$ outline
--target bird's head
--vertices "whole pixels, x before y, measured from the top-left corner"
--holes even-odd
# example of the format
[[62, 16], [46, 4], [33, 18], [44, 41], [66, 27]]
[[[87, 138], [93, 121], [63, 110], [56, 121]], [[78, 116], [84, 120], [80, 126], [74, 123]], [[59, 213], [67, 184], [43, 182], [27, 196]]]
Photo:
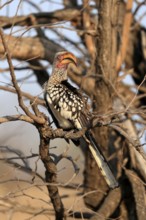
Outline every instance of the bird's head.
[[60, 69], [63, 68], [63, 69], [67, 69], [69, 65], [69, 64], [73, 64], [73, 65], [77, 66], [77, 60], [75, 56], [71, 53], [66, 51], [62, 51], [64, 52], [58, 52], [55, 56], [54, 63], [55, 61], [55, 66]]
[[52, 74], [49, 80], [50, 83], [59, 83], [63, 81], [67, 80], [67, 72], [68, 68], [71, 64], [75, 66], [77, 66], [77, 60], [75, 56], [71, 53], [66, 51], [61, 51], [63, 52], [58, 52], [55, 56], [53, 66]]

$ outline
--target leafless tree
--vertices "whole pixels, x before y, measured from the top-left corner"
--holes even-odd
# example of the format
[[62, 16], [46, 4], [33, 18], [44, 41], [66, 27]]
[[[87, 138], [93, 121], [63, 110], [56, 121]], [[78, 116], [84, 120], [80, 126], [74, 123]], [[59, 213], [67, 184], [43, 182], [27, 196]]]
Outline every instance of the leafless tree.
[[[27, 181], [27, 190], [35, 185], [40, 191], [42, 186], [48, 189], [49, 196], [54, 209], [50, 208], [50, 203], [43, 198], [38, 198], [46, 204], [45, 208], [20, 207], [13, 199], [17, 197], [24, 196], [36, 200], [33, 196], [20, 189], [15, 192], [1, 197], [1, 212], [5, 214], [9, 208], [13, 213], [17, 212], [28, 213], [30, 219], [43, 215], [48, 220], [53, 212], [56, 220], [73, 218], [94, 219], [144, 220], [146, 215], [146, 195], [145, 191], [146, 175], [146, 157], [143, 150], [144, 142], [145, 129], [146, 119], [146, 112], [145, 107], [146, 103], [146, 75], [146, 30], [142, 25], [142, 20], [146, 18], [145, 1], [121, 0], [82, 0], [42, 1], [20, 0], [13, 17], [9, 15], [15, 1], [1, 2], [0, 9], [5, 12], [5, 16], [0, 16], [0, 50], [1, 66], [0, 70], [2, 75], [10, 74], [9, 82], [6, 86], [1, 83], [0, 90], [16, 94], [22, 112], [15, 115], [1, 115], [0, 124], [23, 121], [35, 126], [39, 134], [39, 145], [38, 154], [22, 155], [21, 149], [15, 149], [1, 145], [2, 160], [14, 167], [33, 176], [32, 182]], [[79, 168], [72, 156], [65, 152], [58, 155], [50, 152], [50, 141], [55, 138], [76, 139], [82, 136], [86, 130], [78, 131], [66, 131], [52, 127], [52, 121], [44, 111], [45, 103], [41, 95], [34, 96], [28, 92], [22, 91], [21, 83], [29, 81], [33, 74], [36, 78], [37, 84], [43, 89], [43, 84], [49, 79], [49, 72], [56, 52], [63, 50], [72, 50], [78, 58], [79, 65], [77, 69], [71, 69], [69, 73], [70, 80], [80, 88], [89, 98], [92, 108], [92, 127], [96, 140], [110, 164], [115, 175], [119, 182], [120, 186], [113, 190], [109, 189], [88, 149], [82, 149], [85, 159], [84, 175], [81, 195], [87, 208], [83, 211], [68, 209], [63, 205], [62, 198], [59, 193], [59, 187], [71, 187], [71, 180], [67, 183], [62, 184], [57, 181], [57, 164], [65, 157], [74, 167], [75, 176], [78, 172]], [[30, 167], [27, 161], [34, 158], [40, 158], [45, 168], [45, 179], [37, 171], [37, 160], [34, 171]], [[129, 75], [133, 81], [133, 85], [126, 84], [124, 79]], [[61, 7], [54, 11], [47, 9], [56, 3], [56, 8]], [[23, 10], [27, 6], [32, 13], [25, 14]], [[41, 179], [41, 183], [35, 184], [35, 178]], [[3, 67], [3, 60], [7, 60], [7, 66]], [[77, 185], [72, 185], [73, 189], [77, 191]], [[9, 153], [10, 157], [6, 157], [4, 153]], [[17, 179], [10, 178], [11, 183]], [[19, 65], [15, 64], [15, 60], [19, 61]], [[17, 162], [19, 158], [23, 164]], [[1, 184], [6, 184], [2, 179]], [[17, 80], [18, 74], [21, 79]]]

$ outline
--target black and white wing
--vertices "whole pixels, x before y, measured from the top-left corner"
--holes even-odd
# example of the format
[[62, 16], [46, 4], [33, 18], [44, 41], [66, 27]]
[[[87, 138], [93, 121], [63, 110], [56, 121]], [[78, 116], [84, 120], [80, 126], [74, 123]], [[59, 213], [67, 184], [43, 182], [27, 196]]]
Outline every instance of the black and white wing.
[[[64, 82], [61, 84], [53, 85], [48, 88], [47, 89], [45, 93], [45, 99], [48, 107], [53, 117], [57, 127], [60, 127], [66, 130], [72, 129], [74, 128], [80, 130], [84, 127], [88, 127], [88, 126], [90, 122], [88, 116], [88, 111], [86, 108], [85, 102], [84, 102], [83, 98], [79, 92], [73, 87], [66, 82]], [[114, 176], [108, 163], [101, 151], [98, 145], [92, 135], [90, 131], [87, 131], [85, 135], [83, 137], [86, 142], [88, 145], [89, 149], [95, 160], [102, 174], [110, 188], [114, 188], [118, 187], [118, 183]]]

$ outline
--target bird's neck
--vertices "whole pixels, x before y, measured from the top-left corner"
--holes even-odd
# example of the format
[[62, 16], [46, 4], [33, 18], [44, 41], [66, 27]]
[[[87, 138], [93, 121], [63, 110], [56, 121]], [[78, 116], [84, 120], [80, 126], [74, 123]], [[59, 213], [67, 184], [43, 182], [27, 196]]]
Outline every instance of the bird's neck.
[[55, 84], [53, 85], [59, 84], [63, 81], [67, 79], [67, 69], [65, 68], [53, 68], [52, 73], [52, 74], [49, 79], [48, 83], [51, 84]]

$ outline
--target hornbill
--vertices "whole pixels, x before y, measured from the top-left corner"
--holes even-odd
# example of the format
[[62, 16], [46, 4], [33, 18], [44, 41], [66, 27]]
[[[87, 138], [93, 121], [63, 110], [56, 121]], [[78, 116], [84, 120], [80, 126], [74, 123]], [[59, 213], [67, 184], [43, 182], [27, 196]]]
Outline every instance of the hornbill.
[[[75, 129], [80, 130], [84, 128], [88, 128], [90, 123], [89, 113], [89, 109], [87, 106], [87, 102], [82, 94], [67, 81], [68, 77], [68, 68], [70, 64], [77, 66], [77, 59], [72, 53], [65, 51], [59, 52], [55, 55], [53, 66], [52, 73], [48, 81], [46, 82], [44, 96], [48, 110], [52, 116], [57, 127], [62, 129], [67, 130]], [[92, 135], [91, 131], [87, 130], [81, 139], [86, 142], [105, 180], [110, 188], [114, 188], [118, 187], [118, 183], [114, 176], [108, 163], [101, 151], [98, 145]]]

